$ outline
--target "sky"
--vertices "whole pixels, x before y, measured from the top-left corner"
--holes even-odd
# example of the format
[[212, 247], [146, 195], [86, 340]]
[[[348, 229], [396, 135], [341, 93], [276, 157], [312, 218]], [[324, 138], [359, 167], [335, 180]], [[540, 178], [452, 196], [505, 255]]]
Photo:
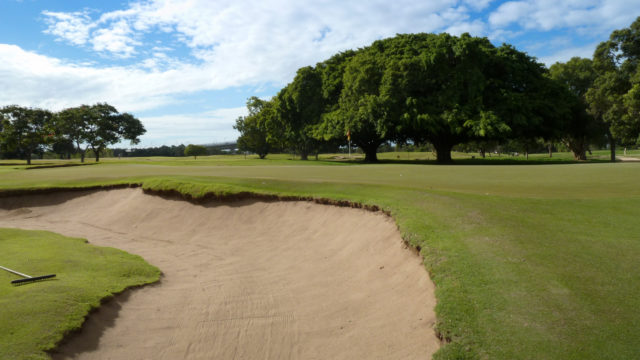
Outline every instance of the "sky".
[[138, 147], [187, 144], [205, 144], [235, 141], [239, 135], [232, 127], [238, 117], [246, 114], [245, 102], [251, 95], [268, 99], [292, 80], [298, 68], [316, 64], [341, 51], [364, 47], [377, 40], [403, 33], [448, 33], [458, 35], [467, 32], [474, 36], [488, 37], [496, 46], [508, 42], [548, 66], [558, 61], [565, 62], [574, 56], [591, 57], [598, 43], [607, 39], [613, 30], [628, 27], [640, 13], [640, 0], [367, 0], [135, 0], [131, 1], [29, 0], [0, 0], [0, 106], [14, 104], [58, 111], [67, 107], [106, 102], [141, 119], [147, 131]]

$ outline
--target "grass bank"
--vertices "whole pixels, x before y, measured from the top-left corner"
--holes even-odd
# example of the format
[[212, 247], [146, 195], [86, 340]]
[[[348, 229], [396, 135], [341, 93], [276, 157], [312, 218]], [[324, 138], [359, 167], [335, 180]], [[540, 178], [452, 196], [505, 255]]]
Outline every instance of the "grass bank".
[[0, 269], [0, 347], [0, 359], [48, 359], [47, 351], [52, 349], [62, 340], [64, 335], [79, 328], [90, 311], [98, 307], [102, 301], [130, 287], [151, 283], [159, 279], [160, 273], [158, 269], [149, 265], [141, 258], [116, 249], [89, 245], [82, 239], [65, 237], [51, 232], [0, 228], [0, 250], [2, 266], [33, 276], [55, 273], [56, 278], [18, 286], [13, 285], [9, 282], [20, 277]]

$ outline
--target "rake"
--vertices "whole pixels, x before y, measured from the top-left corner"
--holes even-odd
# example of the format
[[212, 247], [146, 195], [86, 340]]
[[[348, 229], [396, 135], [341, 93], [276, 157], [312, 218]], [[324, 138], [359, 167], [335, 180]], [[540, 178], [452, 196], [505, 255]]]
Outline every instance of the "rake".
[[33, 277], [16, 271], [2, 266], [0, 266], [0, 268], [9, 272], [23, 277], [23, 279], [17, 279], [10, 282], [13, 284], [18, 284], [23, 283], [32, 282], [44, 279], [52, 278], [56, 276], [55, 274], [51, 274]]

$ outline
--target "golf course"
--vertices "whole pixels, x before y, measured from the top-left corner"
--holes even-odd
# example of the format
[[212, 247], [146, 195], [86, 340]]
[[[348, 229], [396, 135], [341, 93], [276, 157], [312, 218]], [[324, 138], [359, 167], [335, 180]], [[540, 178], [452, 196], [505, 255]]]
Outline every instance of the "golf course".
[[[165, 349], [164, 356], [196, 358], [208, 353], [224, 358], [308, 358], [317, 353], [326, 358], [422, 358], [447, 359], [634, 359], [640, 351], [636, 332], [640, 324], [640, 282], [636, 268], [640, 252], [639, 162], [546, 164], [536, 160], [502, 164], [499, 160], [441, 166], [418, 160], [368, 164], [344, 160], [299, 161], [278, 154], [264, 160], [243, 156], [107, 159], [96, 165], [74, 166], [58, 161], [35, 161], [31, 167], [9, 162], [0, 167], [0, 227], [52, 231], [66, 236], [87, 238], [89, 242], [65, 240], [90, 252], [109, 252], [111, 259], [74, 250], [44, 256], [44, 248], [68, 238], [53, 233], [4, 230], [0, 234], [2, 253], [11, 254], [3, 265], [31, 275], [57, 273], [57, 278], [14, 287], [8, 283], [17, 276], [5, 272], [0, 276], [4, 305], [0, 311], [2, 319], [18, 318], [29, 323], [28, 334], [24, 324], [3, 330], [0, 340], [0, 358], [75, 358], [100, 358], [100, 349], [138, 343], [141, 353], [128, 353], [132, 358], [144, 357], [146, 349]], [[143, 340], [145, 333], [130, 326], [144, 324], [151, 335], [163, 330], [174, 335]], [[126, 288], [158, 281], [158, 270], [164, 274], [158, 283], [128, 291], [109, 299]], [[88, 246], [107, 245], [132, 253], [118, 255], [117, 250]], [[187, 310], [208, 316], [204, 318], [182, 316]], [[217, 351], [198, 348], [206, 343]], [[141, 315], [155, 311], [153, 319]]]

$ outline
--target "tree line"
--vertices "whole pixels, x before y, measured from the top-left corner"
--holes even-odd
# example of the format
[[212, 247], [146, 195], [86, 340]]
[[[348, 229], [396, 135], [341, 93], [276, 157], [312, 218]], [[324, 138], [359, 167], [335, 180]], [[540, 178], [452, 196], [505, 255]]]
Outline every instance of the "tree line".
[[171, 157], [194, 156], [193, 153], [199, 153], [195, 156], [212, 155], [221, 155], [238, 154], [237, 147], [237, 143], [233, 142], [227, 142], [223, 143], [218, 143], [202, 145], [198, 145], [190, 144], [186, 146], [184, 144], [168, 146], [164, 145], [156, 147], [136, 148], [115, 148], [111, 149], [112, 156], [119, 157], [149, 157], [154, 156]]
[[263, 158], [275, 149], [292, 149], [305, 159], [311, 154], [351, 141], [363, 151], [366, 161], [377, 161], [376, 152], [380, 145], [388, 142], [422, 144], [428, 143], [435, 149], [438, 163], [450, 162], [452, 148], [457, 145], [476, 146], [481, 153], [494, 144], [518, 143], [524, 151], [538, 143], [561, 142], [572, 151], [576, 159], [584, 160], [590, 144], [604, 141], [609, 143], [614, 162], [616, 144], [636, 145], [640, 132], [640, 17], [628, 28], [614, 31], [608, 40], [598, 46], [592, 59], [573, 58], [566, 63], [556, 63], [548, 69], [535, 59], [507, 44], [495, 46], [487, 39], [464, 34], [458, 37], [447, 34], [404, 34], [377, 41], [364, 48], [342, 52], [316, 65], [300, 68], [292, 81], [269, 100], [252, 97], [247, 101], [248, 115], [238, 118], [234, 127], [240, 132], [239, 149], [254, 152]]
[[0, 152], [3, 157], [17, 157], [26, 159], [27, 164], [31, 164], [32, 154], [50, 150], [60, 154], [79, 154], [83, 163], [88, 150], [92, 150], [97, 163], [101, 154], [109, 145], [116, 144], [124, 139], [130, 140], [133, 145], [139, 143], [139, 137], [146, 132], [142, 123], [131, 114], [118, 112], [116, 108], [106, 103], [98, 103], [94, 105], [83, 105], [54, 112], [48, 110], [11, 105], [0, 108]]

